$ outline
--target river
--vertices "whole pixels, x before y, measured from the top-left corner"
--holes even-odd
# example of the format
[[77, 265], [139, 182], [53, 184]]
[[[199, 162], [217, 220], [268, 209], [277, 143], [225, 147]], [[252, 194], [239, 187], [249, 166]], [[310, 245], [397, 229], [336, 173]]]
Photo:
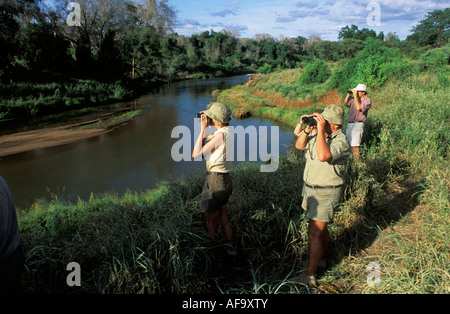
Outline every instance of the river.
[[[205, 162], [185, 161], [175, 162], [170, 154], [173, 146], [179, 139], [171, 137], [173, 129], [178, 126], [187, 126], [192, 132], [192, 144], [198, 134], [194, 134], [195, 115], [214, 99], [211, 95], [214, 90], [222, 90], [247, 81], [247, 76], [202, 80], [191, 80], [173, 83], [169, 86], [163, 86], [136, 100], [137, 106], [143, 112], [129, 123], [110, 132], [96, 137], [57, 147], [35, 150], [2, 158], [0, 162], [0, 175], [5, 179], [9, 186], [19, 210], [27, 209], [38, 199], [49, 199], [55, 195], [67, 201], [75, 201], [79, 198], [88, 199], [92, 193], [96, 195], [107, 193], [123, 194], [128, 189], [138, 192], [153, 188], [163, 180], [170, 180], [205, 170]], [[246, 129], [248, 126], [265, 127], [270, 131], [271, 126], [279, 126], [279, 154], [286, 154], [288, 147], [293, 141], [292, 128], [280, 123], [258, 118], [249, 118], [244, 120], [232, 120], [231, 126], [241, 126]], [[115, 108], [133, 106], [134, 102], [114, 104]]]

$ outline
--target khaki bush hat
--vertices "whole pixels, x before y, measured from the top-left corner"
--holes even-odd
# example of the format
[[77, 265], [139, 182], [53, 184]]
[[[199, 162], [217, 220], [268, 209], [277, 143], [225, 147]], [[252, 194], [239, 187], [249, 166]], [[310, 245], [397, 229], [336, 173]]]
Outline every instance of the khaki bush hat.
[[203, 113], [208, 117], [217, 121], [225, 124], [230, 122], [231, 120], [231, 116], [232, 112], [228, 107], [223, 104], [219, 103], [213, 103], [212, 105], [208, 106], [208, 109]]
[[324, 119], [337, 125], [343, 125], [344, 121], [344, 109], [340, 106], [334, 104], [326, 107], [321, 115]]

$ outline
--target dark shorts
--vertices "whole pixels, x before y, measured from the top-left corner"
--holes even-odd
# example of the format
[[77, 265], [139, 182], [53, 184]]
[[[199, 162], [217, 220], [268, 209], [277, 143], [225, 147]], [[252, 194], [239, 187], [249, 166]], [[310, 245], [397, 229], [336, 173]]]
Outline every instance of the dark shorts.
[[202, 193], [201, 209], [207, 212], [213, 213], [220, 210], [222, 206], [227, 204], [233, 188], [231, 178], [229, 174], [208, 174], [206, 178]]

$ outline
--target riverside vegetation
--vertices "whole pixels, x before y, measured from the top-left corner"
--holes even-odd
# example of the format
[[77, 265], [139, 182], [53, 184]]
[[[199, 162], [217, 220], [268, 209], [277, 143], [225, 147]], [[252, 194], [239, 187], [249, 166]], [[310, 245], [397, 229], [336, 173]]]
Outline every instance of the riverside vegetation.
[[[351, 59], [362, 49], [366, 38], [376, 38], [385, 41], [386, 45], [418, 56], [424, 53], [430, 46], [440, 48], [448, 42], [447, 22], [450, 9], [436, 10], [428, 15], [405, 41], [400, 41], [394, 33], [380, 33], [353, 25], [344, 27], [339, 34], [339, 42], [323, 41], [318, 36], [277, 39], [267, 34], [259, 34], [251, 38], [239, 38], [239, 34], [228, 30], [208, 31], [188, 37], [174, 33], [172, 29], [176, 22], [176, 12], [168, 0], [126, 1], [81, 0], [76, 2], [82, 7], [81, 27], [68, 26], [67, 18], [71, 12], [67, 7], [67, 1], [57, 0], [50, 2], [35, 0], [19, 1], [5, 0], [0, 3], [0, 116], [0, 121], [11, 120], [16, 128], [19, 122], [26, 124], [39, 124], [43, 117], [131, 99], [148, 92], [154, 85], [181, 79], [219, 77], [248, 73], [269, 73], [275, 69], [299, 68], [304, 62], [316, 59], [335, 62]], [[328, 75], [325, 70], [320, 77], [305, 76], [304, 84], [317, 83]]]
[[[383, 47], [379, 40], [369, 40], [364, 48], [353, 59], [334, 61], [320, 59], [304, 64], [299, 68], [255, 76], [247, 84], [214, 93], [218, 100], [230, 106], [235, 117], [254, 115], [266, 116], [294, 127], [301, 115], [332, 103], [342, 103], [343, 92], [360, 81], [368, 83], [373, 104], [367, 125], [361, 159], [349, 161], [345, 198], [330, 228], [329, 267], [320, 271], [317, 291], [323, 293], [450, 293], [450, 227], [448, 154], [449, 144], [449, 45], [428, 51], [415, 58], [406, 57], [399, 50]], [[259, 165], [248, 163], [238, 166], [233, 175], [234, 191], [230, 199], [229, 217], [235, 231], [238, 261], [229, 265], [218, 253], [225, 244], [208, 245], [203, 213], [199, 208], [200, 196], [204, 177], [202, 173], [170, 182], [162, 182], [158, 188], [140, 193], [129, 191], [123, 195], [92, 195], [90, 199], [68, 204], [56, 195], [51, 202], [37, 201], [28, 212], [20, 214], [19, 221], [21, 238], [26, 254], [26, 268], [23, 287], [29, 293], [57, 293], [72, 292], [95, 293], [308, 293], [308, 288], [288, 281], [305, 269], [308, 253], [307, 220], [301, 206], [303, 155], [293, 149], [290, 155], [281, 158], [278, 172], [261, 174]], [[81, 264], [82, 287], [68, 287], [66, 283], [66, 267], [71, 261]], [[366, 266], [372, 262], [380, 264], [381, 277], [380, 286], [368, 286]]]

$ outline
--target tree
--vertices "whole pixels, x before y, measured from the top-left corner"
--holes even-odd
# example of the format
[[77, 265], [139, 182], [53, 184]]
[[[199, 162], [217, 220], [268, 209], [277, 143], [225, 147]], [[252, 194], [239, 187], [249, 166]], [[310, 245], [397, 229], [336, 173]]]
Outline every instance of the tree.
[[371, 29], [364, 28], [360, 30], [359, 31], [358, 26], [352, 24], [350, 28], [348, 25], [340, 29], [340, 31], [338, 37], [339, 40], [348, 39], [358, 39], [364, 41], [369, 37], [377, 38], [377, 33], [373, 30], [369, 30]]
[[370, 88], [375, 88], [380, 87], [390, 78], [399, 77], [407, 71], [408, 62], [400, 55], [399, 49], [390, 49], [384, 46], [383, 42], [374, 38], [368, 38], [365, 43], [365, 47], [353, 58], [348, 60], [342, 69], [337, 70], [333, 75], [332, 82], [338, 88], [338, 92], [343, 93], [357, 84], [363, 83]]
[[313, 44], [321, 41], [321, 37], [316, 35], [311, 35], [308, 40], [304, 42], [302, 46], [303, 50], [307, 52], [308, 54], [315, 55], [314, 46]]
[[140, 25], [151, 26], [156, 30], [158, 34], [162, 35], [166, 35], [173, 32], [172, 28], [175, 22], [176, 15], [174, 10], [169, 5], [167, 0], [144, 0], [144, 5], [140, 5], [141, 9], [139, 11]]
[[443, 10], [436, 10], [427, 13], [424, 19], [419, 22], [416, 26], [412, 28], [412, 35], [408, 36], [408, 38], [412, 39], [419, 43], [421, 46], [431, 45], [437, 48], [441, 47], [447, 43], [449, 39], [450, 35], [450, 8], [447, 8]]
[[386, 42], [390, 42], [399, 41], [399, 38], [396, 32], [392, 33], [393, 32], [388, 32], [388, 34], [386, 36], [385, 40]]
[[121, 58], [120, 51], [117, 44], [115, 40], [115, 35], [116, 31], [112, 30], [108, 30], [106, 34], [104, 39], [101, 44], [97, 62], [98, 64], [98, 75], [104, 79], [109, 80], [116, 80], [120, 78], [126, 70], [123, 65], [124, 63]]
[[51, 24], [43, 22], [44, 23], [31, 23], [24, 26], [21, 33], [21, 51], [20, 55], [24, 64], [31, 73], [36, 76], [46, 73], [54, 74], [59, 73], [69, 73], [71, 66], [71, 61], [67, 53], [69, 46], [69, 42], [64, 38], [53, 28]]
[[345, 39], [341, 41], [338, 42], [338, 48], [339, 56], [342, 58], [351, 59], [355, 57], [357, 53], [363, 49], [364, 49], [365, 42], [360, 40], [351, 38], [349, 39]]
[[11, 63], [14, 56], [18, 51], [18, 47], [16, 43], [16, 38], [19, 32], [19, 24], [14, 17], [19, 13], [19, 9], [11, 3], [1, 2], [0, 5], [0, 46], [2, 47], [0, 50], [0, 79], [10, 75], [12, 70]]
[[358, 26], [352, 24], [350, 27], [348, 25], [342, 28], [341, 29], [338, 35], [338, 39], [340, 40], [344, 39], [353, 38], [356, 33], [358, 30]]

